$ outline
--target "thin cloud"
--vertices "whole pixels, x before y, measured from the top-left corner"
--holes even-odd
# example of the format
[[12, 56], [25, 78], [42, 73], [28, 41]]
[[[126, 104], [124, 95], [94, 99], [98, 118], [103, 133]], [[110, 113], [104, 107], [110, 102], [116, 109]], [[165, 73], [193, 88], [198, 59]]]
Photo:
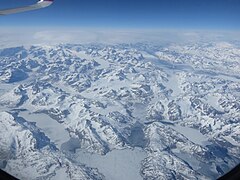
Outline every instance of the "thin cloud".
[[1, 37], [0, 47], [7, 47], [27, 45], [53, 45], [65, 43], [76, 43], [80, 44], [97, 43], [115, 44], [118, 43], [129, 43], [146, 42], [155, 44], [174, 43], [189, 43], [200, 42], [207, 41], [205, 42], [222, 41], [240, 41], [240, 32], [225, 32], [203, 31], [190, 31], [162, 30], [150, 30], [128, 29], [75, 29], [60, 29], [62, 30], [54, 29], [26, 29], [22, 28], [17, 30], [11, 29], [0, 29], [0, 39]]

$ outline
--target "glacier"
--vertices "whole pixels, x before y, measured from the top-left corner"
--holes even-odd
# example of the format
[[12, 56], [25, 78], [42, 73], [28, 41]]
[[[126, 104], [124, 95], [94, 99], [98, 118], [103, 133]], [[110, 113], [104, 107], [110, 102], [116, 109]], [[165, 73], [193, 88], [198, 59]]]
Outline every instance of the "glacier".
[[4, 48], [0, 50], [0, 168], [20, 179], [107, 179], [147, 179], [215, 179], [223, 175], [240, 163], [240, 47], [238, 42], [230, 41], [228, 42], [203, 42], [160, 44], [143, 43], [85, 44], [35, 45]]

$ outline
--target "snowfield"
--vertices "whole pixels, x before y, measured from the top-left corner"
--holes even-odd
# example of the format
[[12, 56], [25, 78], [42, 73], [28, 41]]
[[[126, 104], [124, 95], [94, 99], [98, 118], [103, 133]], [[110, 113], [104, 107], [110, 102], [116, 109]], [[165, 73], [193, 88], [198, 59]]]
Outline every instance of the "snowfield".
[[65, 44], [53, 46], [41, 46], [17, 47], [0, 49], [0, 168], [20, 179], [94, 179], [119, 180], [123, 178], [127, 180], [138, 179], [216, 179], [240, 163], [240, 46], [233, 42], [187, 43], [186, 44], [154, 45], [146, 43], [106, 45], [102, 44]]

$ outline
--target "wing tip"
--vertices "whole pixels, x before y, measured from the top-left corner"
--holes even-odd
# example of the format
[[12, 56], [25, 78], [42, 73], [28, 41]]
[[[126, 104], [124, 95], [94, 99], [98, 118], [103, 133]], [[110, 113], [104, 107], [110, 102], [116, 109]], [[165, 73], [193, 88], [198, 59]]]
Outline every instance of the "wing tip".
[[39, 0], [38, 3], [45, 2], [52, 2], [52, 4], [54, 0]]

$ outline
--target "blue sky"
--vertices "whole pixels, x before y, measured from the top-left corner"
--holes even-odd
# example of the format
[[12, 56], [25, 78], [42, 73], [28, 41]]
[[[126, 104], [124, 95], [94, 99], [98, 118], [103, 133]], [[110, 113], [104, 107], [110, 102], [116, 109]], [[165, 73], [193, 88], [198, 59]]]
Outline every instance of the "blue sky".
[[[48, 27], [62, 27], [66, 28], [71, 27], [116, 28], [136, 28], [159, 29], [203, 29], [226, 30], [240, 30], [240, 0], [55, 0], [55, 3], [50, 7], [41, 10], [14, 15], [4, 16], [0, 16], [0, 27], [8, 26], [23, 27], [29, 26]], [[0, 3], [1, 8], [5, 8], [29, 4], [37, 1], [31, 0], [2, 0]]]

